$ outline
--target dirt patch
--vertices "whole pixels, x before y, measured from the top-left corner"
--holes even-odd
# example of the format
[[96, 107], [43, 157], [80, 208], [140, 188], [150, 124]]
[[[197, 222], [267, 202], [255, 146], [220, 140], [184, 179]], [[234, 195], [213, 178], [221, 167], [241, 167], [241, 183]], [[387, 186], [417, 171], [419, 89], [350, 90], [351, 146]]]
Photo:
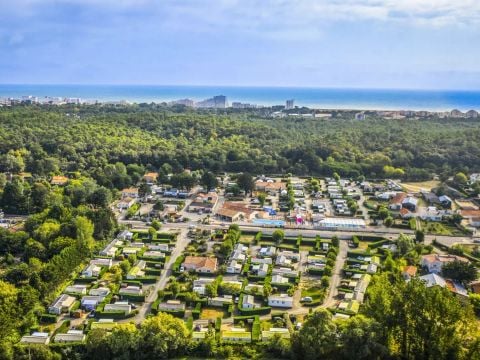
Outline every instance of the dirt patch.
[[417, 182], [405, 183], [401, 184], [405, 191], [410, 192], [411, 192], [430, 191], [434, 188], [439, 186], [440, 185], [440, 181], [436, 180], [429, 180], [431, 181]]

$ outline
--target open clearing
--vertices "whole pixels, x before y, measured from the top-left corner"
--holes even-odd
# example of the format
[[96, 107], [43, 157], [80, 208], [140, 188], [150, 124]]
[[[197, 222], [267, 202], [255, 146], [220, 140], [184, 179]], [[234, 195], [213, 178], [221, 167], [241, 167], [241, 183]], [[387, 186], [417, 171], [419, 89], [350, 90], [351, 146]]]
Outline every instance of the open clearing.
[[436, 180], [429, 180], [431, 181], [418, 182], [402, 183], [401, 186], [408, 192], [419, 192], [423, 190], [424, 191], [430, 191], [434, 188], [439, 186], [440, 185], [440, 181]]

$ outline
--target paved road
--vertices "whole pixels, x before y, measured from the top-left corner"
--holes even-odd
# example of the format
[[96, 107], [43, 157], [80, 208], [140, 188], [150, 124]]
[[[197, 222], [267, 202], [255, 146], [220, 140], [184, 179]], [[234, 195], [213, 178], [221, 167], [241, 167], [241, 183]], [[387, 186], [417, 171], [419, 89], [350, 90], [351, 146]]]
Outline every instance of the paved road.
[[140, 323], [151, 311], [152, 304], [156, 299], [158, 290], [164, 289], [172, 272], [172, 268], [173, 264], [178, 256], [180, 256], [190, 241], [188, 237], [188, 229], [184, 228], [180, 232], [177, 238], [176, 245], [174, 249], [171, 254], [169, 261], [165, 265], [165, 267], [159, 279], [151, 289], [151, 291], [147, 297], [146, 300], [140, 308], [138, 314], [134, 318], [126, 319], [125, 322], [131, 322], [132, 320], [136, 323]]
[[[282, 230], [284, 230], [286, 236], [291, 237], [295, 237], [301, 234], [305, 237], [314, 237], [318, 235], [325, 238], [330, 238], [337, 235], [341, 239], [350, 239], [353, 235], [376, 236], [381, 236], [387, 238], [396, 239], [400, 233], [414, 235], [414, 231], [407, 229], [383, 228], [367, 227], [367, 229], [361, 229], [353, 231], [339, 230], [330, 230], [316, 229], [304, 227], [286, 228]], [[435, 239], [440, 243], [450, 247], [454, 244], [459, 243], [467, 244], [473, 242], [473, 238], [467, 235], [459, 236], [431, 235], [425, 235], [425, 243], [429, 244]], [[250, 231], [260, 231], [266, 234], [271, 234], [276, 229], [263, 227], [247, 223], [238, 223], [241, 230]], [[145, 223], [140, 221], [120, 220], [120, 223], [131, 225], [132, 227], [142, 229], [147, 229], [148, 227]], [[163, 225], [164, 229], [181, 228], [187, 228], [194, 223], [168, 223]], [[221, 223], [216, 222], [206, 225], [204, 224], [200, 225], [195, 223], [196, 226], [202, 229], [207, 229], [214, 230], [219, 228]], [[223, 228], [227, 228], [229, 224], [225, 224]]]
[[[334, 305], [342, 275], [342, 271], [347, 256], [348, 246], [347, 240], [351, 239], [352, 235], [381, 236], [387, 238], [396, 239], [401, 232], [413, 235], [413, 231], [409, 230], [393, 229], [372, 229], [370, 228], [365, 231], [339, 231], [324, 230], [303, 228], [290, 228], [284, 229], [286, 236], [294, 237], [301, 234], [305, 237], [314, 237], [318, 235], [325, 238], [330, 238], [336, 235], [341, 239], [339, 253], [337, 257], [328, 292], [324, 302], [320, 307], [330, 307]], [[164, 224], [163, 228], [167, 230], [179, 230], [180, 233], [177, 239], [177, 243], [165, 268], [160, 278], [152, 289], [145, 302], [139, 310], [139, 312], [132, 320], [136, 323], [140, 323], [147, 315], [151, 311], [151, 307], [156, 298], [157, 291], [165, 287], [172, 272], [171, 268], [176, 258], [181, 255], [188, 244], [189, 240], [187, 236], [189, 227], [194, 224], [201, 229], [208, 229], [213, 230], [221, 227], [220, 223], [204, 225], [200, 225], [192, 222], [186, 223], [172, 223]], [[440, 243], [450, 247], [457, 243], [472, 243], [472, 237], [444, 236], [437, 236], [427, 235], [424, 243], [429, 244], [435, 239]], [[239, 224], [241, 230], [256, 231], [261, 231], [266, 234], [271, 234], [275, 229], [261, 227], [246, 223]], [[149, 228], [146, 224], [140, 221], [130, 221], [120, 220], [121, 223], [128, 224], [135, 228]], [[300, 307], [288, 310], [290, 314], [304, 314], [308, 313], [309, 309], [304, 307]], [[132, 319], [128, 319], [124, 321], [130, 322]], [[230, 322], [226, 319], [225, 324]], [[270, 315], [264, 317], [269, 319]]]
[[338, 294], [338, 287], [341, 281], [343, 273], [343, 269], [347, 256], [348, 247], [348, 243], [345, 239], [339, 242], [339, 251], [336, 260], [332, 275], [330, 280], [330, 284], [327, 295], [322, 306], [323, 307], [332, 307], [335, 303], [335, 298]]

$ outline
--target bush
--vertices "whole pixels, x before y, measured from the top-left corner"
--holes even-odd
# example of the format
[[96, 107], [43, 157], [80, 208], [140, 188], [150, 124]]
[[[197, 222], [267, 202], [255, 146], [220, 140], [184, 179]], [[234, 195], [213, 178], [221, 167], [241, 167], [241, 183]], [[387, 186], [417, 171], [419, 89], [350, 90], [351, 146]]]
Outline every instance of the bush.
[[256, 315], [252, 326], [252, 340], [255, 341], [256, 341], [260, 340], [261, 334], [261, 327], [260, 320], [258, 315]]
[[120, 294], [121, 298], [127, 300], [134, 302], [144, 302], [145, 300], [145, 295], [141, 295], [125, 294]]
[[242, 316], [263, 315], [265, 315], [270, 313], [271, 311], [271, 307], [269, 306], [265, 306], [267, 307], [263, 307], [252, 309], [239, 308], [239, 311]]
[[49, 314], [45, 313], [46, 314], [41, 314], [40, 319], [41, 322], [46, 323], [52, 323], [52, 324], [57, 322], [57, 316], [53, 314]]
[[184, 318], [185, 314], [185, 310], [158, 310], [157, 308], [157, 313], [160, 312], [166, 313], [178, 318]]
[[308, 268], [308, 273], [312, 275], [323, 275], [324, 271], [323, 269], [312, 268]]
[[238, 324], [238, 323], [247, 321], [248, 320], [253, 320], [255, 319], [255, 315], [246, 315], [244, 316], [234, 316], [233, 319], [234, 324]]
[[185, 258], [186, 257], [182, 255], [178, 257], [177, 258], [172, 266], [172, 272], [178, 272], [182, 263], [184, 262]]
[[123, 319], [127, 318], [129, 314], [127, 314], [123, 311], [105, 311], [101, 310], [103, 311], [96, 311], [95, 313], [96, 317], [100, 318], [119, 319]]
[[371, 249], [375, 249], [382, 246], [383, 245], [390, 242], [389, 241], [388, 239], [384, 239], [379, 241], [378, 241], [368, 244], [368, 248]]
[[187, 328], [191, 331], [193, 330], [193, 317], [191, 316], [189, 317], [188, 318], [186, 324]]
[[215, 330], [217, 333], [220, 332], [222, 323], [222, 319], [221, 317], [217, 317], [216, 319], [215, 326]]
[[154, 276], [156, 277], [161, 275], [161, 269], [160, 269], [149, 268], [145, 269], [145, 274], [149, 276]]
[[360, 240], [359, 239], [355, 234], [352, 238], [352, 242], [355, 247], [358, 247], [360, 243]]
[[200, 316], [202, 304], [199, 302], [197, 302], [195, 307], [193, 311], [192, 309], [192, 315], [194, 319], [198, 319]]
[[155, 276], [146, 276], [142, 277], [137, 277], [136, 280], [141, 283], [144, 284], [151, 284], [156, 282], [157, 281], [157, 277]]

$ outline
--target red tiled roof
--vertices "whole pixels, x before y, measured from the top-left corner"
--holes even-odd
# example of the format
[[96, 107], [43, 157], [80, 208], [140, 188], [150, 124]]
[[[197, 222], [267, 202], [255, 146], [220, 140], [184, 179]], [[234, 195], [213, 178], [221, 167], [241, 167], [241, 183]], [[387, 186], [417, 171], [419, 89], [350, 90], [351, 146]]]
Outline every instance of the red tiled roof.
[[408, 209], [404, 208], [403, 207], [400, 211], [400, 215], [404, 216], [410, 213], [410, 211]]
[[480, 210], [461, 210], [460, 213], [463, 217], [474, 218], [480, 217]]
[[401, 204], [403, 200], [407, 197], [407, 194], [402, 192], [401, 193], [397, 193], [390, 201], [390, 204]]
[[211, 270], [212, 272], [216, 270], [217, 262], [217, 258], [203, 257], [191, 256], [187, 256], [184, 261], [185, 266], [186, 265], [191, 265], [195, 267], [196, 268], [207, 268]]
[[411, 276], [415, 276], [417, 272], [417, 267], [415, 266], [406, 266], [404, 267], [403, 268], [403, 272], [406, 273]]

